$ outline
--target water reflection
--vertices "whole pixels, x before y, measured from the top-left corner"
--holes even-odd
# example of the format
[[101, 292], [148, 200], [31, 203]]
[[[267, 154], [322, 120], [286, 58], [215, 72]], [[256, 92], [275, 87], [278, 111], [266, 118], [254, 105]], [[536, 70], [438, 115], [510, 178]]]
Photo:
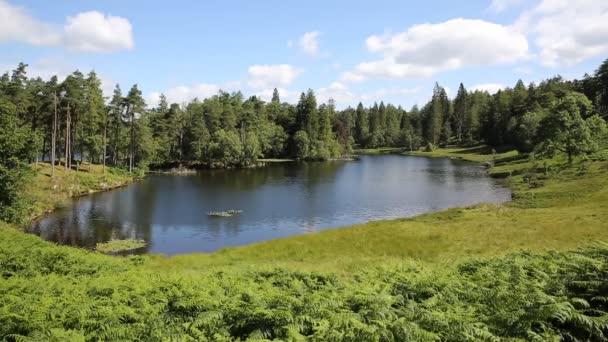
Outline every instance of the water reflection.
[[[173, 254], [193, 252], [205, 252], [269, 239], [381, 219], [409, 216], [443, 208], [485, 202], [501, 202], [510, 199], [510, 192], [486, 176], [482, 168], [476, 165], [455, 160], [397, 156], [365, 156], [356, 162], [343, 162], [278, 164], [259, 169], [203, 171], [196, 175], [182, 176], [154, 175], [143, 181], [125, 188], [75, 199], [72, 205], [57, 211], [37, 222], [30, 230], [46, 239], [63, 244], [92, 247], [97, 243], [115, 239], [134, 238], [147, 240], [150, 244], [142, 252]], [[227, 218], [207, 217], [207, 211], [244, 210], [241, 214]]]

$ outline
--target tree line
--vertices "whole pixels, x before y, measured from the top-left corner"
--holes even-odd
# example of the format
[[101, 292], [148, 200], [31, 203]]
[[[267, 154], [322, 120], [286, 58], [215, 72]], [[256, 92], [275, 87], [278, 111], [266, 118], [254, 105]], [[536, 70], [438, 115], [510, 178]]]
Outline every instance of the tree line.
[[206, 99], [195, 99], [185, 104], [169, 103], [163, 94], [155, 107], [148, 108], [137, 85], [133, 85], [125, 94], [118, 83], [109, 99], [104, 97], [100, 79], [94, 71], [84, 74], [77, 70], [61, 81], [55, 75], [48, 80], [27, 77], [27, 64], [21, 63], [11, 72], [0, 76], [0, 185], [0, 213], [13, 208], [27, 163], [42, 159], [50, 161], [54, 167], [77, 170], [85, 161], [127, 169], [131, 171], [178, 162], [198, 163], [208, 167], [245, 167], [255, 165], [260, 158], [291, 158], [299, 160], [326, 160], [350, 153], [354, 148], [399, 147], [411, 150], [456, 144], [486, 143], [493, 146], [510, 145], [522, 151], [548, 156], [564, 152], [570, 160], [578, 155], [594, 152], [605, 141], [608, 106], [608, 59], [591, 75], [585, 74], [581, 80], [566, 80], [558, 76], [540, 82], [526, 85], [520, 80], [513, 87], [500, 90], [494, 94], [479, 90], [468, 91], [461, 83], [454, 98], [450, 99], [445, 89], [436, 83], [431, 99], [425, 104], [408, 109], [382, 102], [366, 107], [360, 104], [337, 111], [333, 100], [319, 104], [312, 89], [302, 93], [296, 105], [282, 102], [275, 88], [271, 101], [266, 102], [255, 96], [246, 97], [240, 92], [229, 93], [222, 91]]

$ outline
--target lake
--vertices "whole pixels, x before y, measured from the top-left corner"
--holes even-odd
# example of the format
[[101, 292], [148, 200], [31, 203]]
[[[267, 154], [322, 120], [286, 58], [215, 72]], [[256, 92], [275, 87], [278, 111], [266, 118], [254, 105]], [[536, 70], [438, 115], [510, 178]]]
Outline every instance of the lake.
[[[196, 252], [210, 252], [226, 247], [243, 245], [261, 241], [383, 219], [406, 217], [447, 208], [487, 202], [498, 203], [510, 200], [511, 194], [499, 181], [488, 177], [484, 168], [476, 164], [457, 160], [394, 155], [364, 155], [357, 161], [337, 161], [313, 163], [275, 163], [262, 168], [230, 170], [205, 170], [193, 175], [152, 175], [127, 187], [74, 199], [69, 206], [57, 210], [35, 223], [29, 230], [45, 239], [67, 245], [94, 247], [96, 243], [116, 239], [134, 238], [147, 240], [149, 246], [137, 252], [161, 253], [169, 255]], [[233, 209], [243, 212], [231, 217], [210, 217], [207, 213], [213, 211], [226, 211]]]

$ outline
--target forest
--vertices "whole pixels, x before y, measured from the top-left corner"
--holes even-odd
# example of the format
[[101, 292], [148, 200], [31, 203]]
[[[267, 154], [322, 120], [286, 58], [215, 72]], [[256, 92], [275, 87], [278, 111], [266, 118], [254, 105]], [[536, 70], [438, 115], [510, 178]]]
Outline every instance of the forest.
[[[468, 91], [462, 83], [453, 99], [437, 84], [428, 103], [408, 109], [384, 103], [338, 110], [333, 102], [319, 104], [312, 89], [302, 93], [296, 105], [282, 102], [276, 89], [270, 103], [235, 91], [181, 104], [169, 103], [163, 95], [157, 107], [149, 108], [136, 84], [124, 92], [117, 84], [111, 97], [105, 98], [97, 74], [76, 71], [63, 80], [28, 78], [26, 63], [0, 78], [0, 338], [6, 341], [227, 341], [239, 340], [338, 341], [602, 341], [608, 334], [608, 248], [604, 242], [607, 222], [608, 59], [591, 74], [572, 81], [559, 76], [528, 86], [521, 81], [496, 93]], [[42, 178], [52, 180], [63, 174], [86, 177], [91, 184], [111, 180], [117, 182], [166, 165], [185, 164], [211, 168], [254, 167], [261, 158], [287, 158], [302, 161], [323, 161], [351, 154], [359, 148], [395, 147], [401, 152], [431, 156], [458, 157], [491, 164], [489, 174], [506, 178], [514, 200], [505, 204], [456, 208], [411, 218], [383, 221], [222, 250], [217, 253], [168, 257], [154, 255], [111, 257], [97, 252], [55, 245], [20, 230], [31, 221], [32, 200], [27, 196]], [[40, 163], [49, 171], [48, 176], [38, 173]], [[99, 164], [99, 175], [89, 172], [93, 164]]]
[[444, 88], [436, 83], [431, 99], [424, 106], [414, 106], [409, 110], [382, 102], [366, 108], [360, 102], [356, 108], [337, 110], [333, 100], [319, 105], [313, 91], [302, 92], [296, 105], [282, 102], [276, 89], [270, 102], [266, 103], [255, 96], [247, 98], [240, 92], [228, 93], [221, 91], [212, 97], [183, 104], [169, 103], [162, 94], [158, 106], [151, 108], [147, 106], [137, 85], [133, 85], [126, 93], [117, 84], [110, 99], [103, 96], [100, 80], [93, 70], [86, 75], [77, 70], [61, 81], [55, 76], [48, 80], [27, 77], [27, 64], [21, 63], [10, 73], [4, 73], [0, 79], [0, 191], [0, 218], [15, 222], [23, 210], [17, 195], [26, 180], [29, 167], [25, 163], [45, 160], [68, 170], [87, 162], [123, 168], [130, 172], [177, 163], [186, 163], [215, 168], [242, 167], [254, 166], [259, 158], [291, 158], [299, 160], [325, 160], [349, 154], [356, 148], [399, 147], [414, 151], [422, 147], [428, 151], [450, 144], [470, 145], [484, 143], [493, 146], [513, 146], [520, 151], [539, 156], [551, 156], [563, 152], [569, 159], [596, 151], [605, 137], [608, 108], [608, 59], [591, 75], [585, 74], [581, 80], [566, 80], [559, 76], [526, 85], [520, 80], [511, 88], [503, 89], [492, 95], [483, 91], [468, 91], [461, 83], [454, 98], [450, 100]]

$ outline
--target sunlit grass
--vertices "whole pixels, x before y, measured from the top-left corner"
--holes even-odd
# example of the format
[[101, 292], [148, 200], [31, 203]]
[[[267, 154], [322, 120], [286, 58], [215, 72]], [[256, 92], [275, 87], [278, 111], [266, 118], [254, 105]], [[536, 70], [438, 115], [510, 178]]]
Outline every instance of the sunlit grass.
[[[194, 270], [212, 267], [242, 267], [279, 266], [302, 270], [329, 271], [347, 274], [367, 268], [411, 259], [433, 264], [442, 264], [474, 257], [484, 257], [502, 255], [522, 249], [539, 250], [572, 249], [602, 240], [608, 242], [608, 191], [607, 162], [585, 163], [569, 166], [560, 159], [549, 161], [546, 175], [540, 163], [517, 157], [517, 152], [505, 151], [496, 154], [496, 167], [490, 171], [509, 169], [513, 175], [506, 181], [514, 192], [514, 201], [500, 205], [478, 205], [466, 208], [456, 208], [406, 219], [379, 221], [264, 242], [243, 247], [227, 248], [216, 253], [183, 255], [169, 258], [155, 256], [154, 265], [161, 268], [179, 267]], [[468, 160], [485, 161], [489, 155], [480, 152], [465, 154], [466, 149], [449, 149], [416, 155], [455, 156]]]
[[378, 148], [372, 148], [358, 149], [354, 150], [355, 155], [356, 154], [366, 154], [370, 155], [385, 154], [389, 154], [400, 153], [406, 150], [404, 148], [396, 147], [380, 147]]
[[107, 242], [101, 243], [96, 244], [95, 250], [102, 253], [113, 253], [127, 251], [131, 251], [137, 249], [142, 248], [146, 246], [146, 242], [144, 240], [132, 239], [126, 239], [122, 240], [112, 240]]
[[32, 181], [28, 186], [24, 195], [32, 202], [31, 218], [37, 217], [46, 212], [66, 204], [70, 197], [78, 196], [119, 187], [132, 182], [134, 178], [123, 171], [108, 167], [104, 175], [102, 165], [94, 165], [87, 163], [82, 164], [78, 170], [75, 168], [67, 170], [61, 165], [56, 165], [54, 177], [51, 177], [52, 172], [50, 163], [38, 163], [38, 165], [32, 164], [32, 168], [35, 168], [36, 172]]

